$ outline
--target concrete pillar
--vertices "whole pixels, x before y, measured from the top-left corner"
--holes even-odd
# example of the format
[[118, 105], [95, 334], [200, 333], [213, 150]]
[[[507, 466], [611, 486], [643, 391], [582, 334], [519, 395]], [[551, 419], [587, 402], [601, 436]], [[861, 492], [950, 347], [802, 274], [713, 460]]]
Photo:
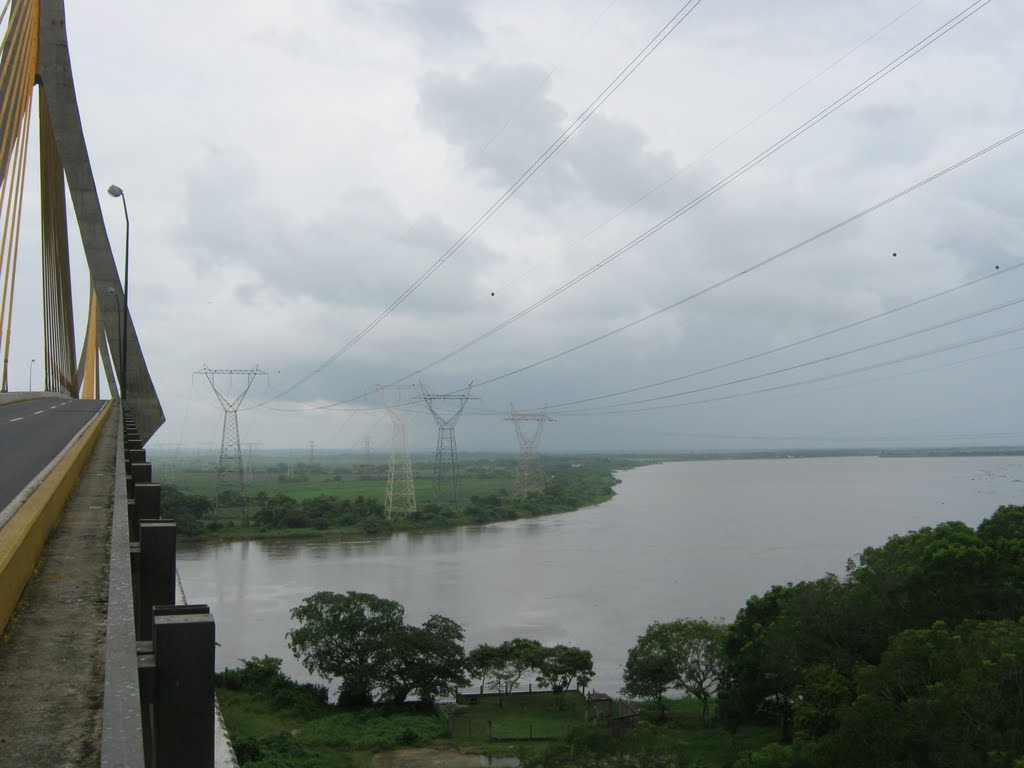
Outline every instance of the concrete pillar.
[[136, 505], [136, 500], [134, 498], [126, 500], [128, 521], [129, 537], [129, 543], [137, 543], [139, 540], [139, 517]]
[[160, 484], [156, 483], [136, 483], [134, 490], [134, 497], [137, 513], [140, 520], [155, 520], [160, 518]]
[[152, 483], [152, 465], [147, 462], [133, 462], [131, 466], [131, 476], [136, 485], [143, 483]]
[[153, 736], [155, 728], [154, 719], [154, 713], [156, 682], [156, 658], [153, 652], [153, 641], [137, 641], [136, 647], [139, 681], [140, 706], [142, 715], [142, 736], [145, 767], [153, 766]]
[[168, 612], [162, 607], [154, 613], [152, 631], [154, 652], [157, 660], [154, 711], [154, 757], [156, 766], [188, 766], [192, 768], [213, 768], [215, 723], [214, 704], [215, 624], [206, 606], [182, 606], [189, 613], [180, 612], [175, 606]]
[[151, 639], [153, 616], [153, 605], [173, 605], [175, 601], [176, 527], [175, 521], [147, 520], [140, 523], [139, 564], [139, 593], [137, 621], [137, 638], [142, 641]]
[[142, 462], [146, 461], [146, 449], [133, 449], [125, 452], [127, 460], [133, 463]]

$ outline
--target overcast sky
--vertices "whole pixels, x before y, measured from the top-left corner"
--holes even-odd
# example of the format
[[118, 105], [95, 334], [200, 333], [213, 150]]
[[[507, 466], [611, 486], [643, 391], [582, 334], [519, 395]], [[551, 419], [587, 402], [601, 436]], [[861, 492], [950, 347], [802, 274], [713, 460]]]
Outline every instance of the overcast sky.
[[[240, 416], [242, 441], [277, 447], [362, 450], [367, 435], [380, 453], [390, 445], [390, 426], [373, 385], [421, 379], [432, 392], [450, 392], [540, 363], [475, 389], [457, 431], [461, 451], [517, 449], [507, 409], [550, 412], [541, 447], [547, 451], [1021, 444], [1024, 424], [1017, 401], [1024, 344], [1022, 303], [947, 324], [1021, 297], [1024, 232], [1023, 137], [800, 249], [580, 350], [542, 362], [706, 289], [864, 210], [1024, 127], [1024, 4], [996, 0], [790, 143], [637, 245], [509, 325], [494, 329], [592, 269], [749, 162], [967, 8], [970, 0], [777, 0], [704, 0], [519, 191], [371, 332], [297, 387], [373, 322], [467, 232], [684, 6], [683, 0], [521, 0], [342, 0], [298, 2], [68, 3], [68, 29], [76, 86], [97, 187], [123, 186], [132, 220], [130, 303], [167, 420], [150, 445], [220, 445], [221, 411], [199, 367], [263, 369]], [[11, 389], [27, 388], [30, 358], [41, 359], [37, 213], [27, 205], [11, 361]], [[432, 449], [437, 432], [422, 403], [409, 411], [409, 442], [415, 450]], [[988, 279], [891, 315], [772, 354], [762, 354], [982, 278]], [[125, 245], [121, 204], [103, 195], [107, 224], [118, 261]], [[73, 223], [80, 337], [88, 284]], [[669, 380], [677, 381], [610, 398], [580, 401]], [[239, 378], [217, 382], [237, 393]]]

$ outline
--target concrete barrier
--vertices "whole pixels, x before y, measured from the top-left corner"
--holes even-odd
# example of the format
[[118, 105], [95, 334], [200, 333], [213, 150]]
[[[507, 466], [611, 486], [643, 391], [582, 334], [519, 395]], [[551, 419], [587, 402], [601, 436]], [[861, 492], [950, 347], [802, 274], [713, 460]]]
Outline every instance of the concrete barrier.
[[103, 425], [111, 410], [112, 403], [108, 402], [94, 418], [45, 479], [24, 502], [21, 507], [0, 531], [0, 628], [6, 628], [24, 589], [33, 574], [49, 536], [60, 520], [66, 503], [74, 490], [90, 457]]

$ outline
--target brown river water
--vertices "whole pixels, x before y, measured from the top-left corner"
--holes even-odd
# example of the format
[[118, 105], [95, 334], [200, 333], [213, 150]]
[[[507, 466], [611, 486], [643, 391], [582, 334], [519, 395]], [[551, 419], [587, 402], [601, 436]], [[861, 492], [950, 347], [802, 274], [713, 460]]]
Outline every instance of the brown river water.
[[591, 688], [617, 693], [627, 652], [649, 623], [684, 617], [732, 618], [749, 596], [775, 585], [844, 571], [847, 558], [898, 533], [956, 518], [974, 526], [1002, 504], [1024, 504], [1024, 457], [892, 458], [845, 458], [683, 462], [645, 467], [622, 473], [616, 497], [601, 505], [560, 515], [429, 533], [410, 533], [348, 541], [265, 541], [179, 544], [178, 568], [189, 603], [208, 603], [217, 619], [218, 668], [235, 665], [239, 659], [267, 654], [283, 658], [285, 671], [298, 679], [310, 679], [287, 648], [285, 633], [292, 625], [288, 611], [315, 590], [365, 591], [396, 600], [406, 607], [406, 620], [418, 624], [436, 612], [457, 620], [466, 630], [467, 648], [519, 636], [584, 647], [594, 652], [596, 675]]

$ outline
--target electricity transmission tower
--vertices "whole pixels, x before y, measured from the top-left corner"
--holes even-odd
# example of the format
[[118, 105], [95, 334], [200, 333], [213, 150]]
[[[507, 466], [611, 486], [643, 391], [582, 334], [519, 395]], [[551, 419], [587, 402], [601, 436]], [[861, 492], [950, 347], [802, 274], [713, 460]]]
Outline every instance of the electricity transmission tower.
[[[400, 406], [404, 391], [416, 391], [415, 385], [377, 385], [376, 389], [384, 404], [393, 425], [391, 453], [389, 462], [385, 509], [386, 519], [391, 520], [396, 516], [416, 513], [415, 491], [410, 458], [406, 438], [405, 421], [408, 414]], [[388, 403], [386, 392], [392, 392], [399, 402], [393, 405]], [[369, 456], [369, 438], [367, 438], [367, 456]], [[370, 466], [368, 457], [365, 466]]]
[[[524, 497], [531, 492], [544, 490], [544, 476], [542, 472], [539, 453], [537, 449], [545, 422], [555, 421], [551, 417], [543, 413], [518, 413], [512, 404], [510, 416], [505, 417], [506, 422], [512, 420], [520, 450], [520, 454], [517, 477], [517, 492], [520, 497]], [[525, 422], [533, 422], [533, 428], [529, 429], [525, 426]]]
[[371, 437], [367, 434], [364, 439], [364, 460], [360, 472], [362, 479], [371, 479], [374, 473], [373, 460], [371, 442]]
[[246, 452], [244, 474], [246, 481], [251, 483], [254, 479], [253, 458], [253, 449], [262, 445], [262, 443], [258, 441], [256, 442], [245, 442]]
[[[242, 509], [242, 525], [248, 525], [248, 517], [245, 494], [245, 482], [238, 425], [238, 410], [256, 378], [267, 373], [257, 367], [250, 369], [212, 369], [205, 365], [195, 374], [204, 373], [224, 411], [221, 446], [217, 474], [214, 502], [215, 513], [219, 508], [221, 490], [229, 484], [228, 475], [237, 475]], [[232, 377], [237, 375], [246, 377], [246, 383], [241, 392], [233, 396], [223, 394], [218, 388], [216, 383], [218, 375]]]
[[[438, 435], [434, 466], [433, 489], [434, 501], [440, 501], [445, 495], [453, 506], [457, 503], [459, 479], [457, 447], [454, 432], [455, 427], [469, 399], [478, 399], [471, 396], [472, 381], [464, 392], [452, 394], [430, 394], [424, 384], [420, 382], [420, 397], [426, 404], [438, 427]], [[441, 403], [452, 404], [445, 408]]]

